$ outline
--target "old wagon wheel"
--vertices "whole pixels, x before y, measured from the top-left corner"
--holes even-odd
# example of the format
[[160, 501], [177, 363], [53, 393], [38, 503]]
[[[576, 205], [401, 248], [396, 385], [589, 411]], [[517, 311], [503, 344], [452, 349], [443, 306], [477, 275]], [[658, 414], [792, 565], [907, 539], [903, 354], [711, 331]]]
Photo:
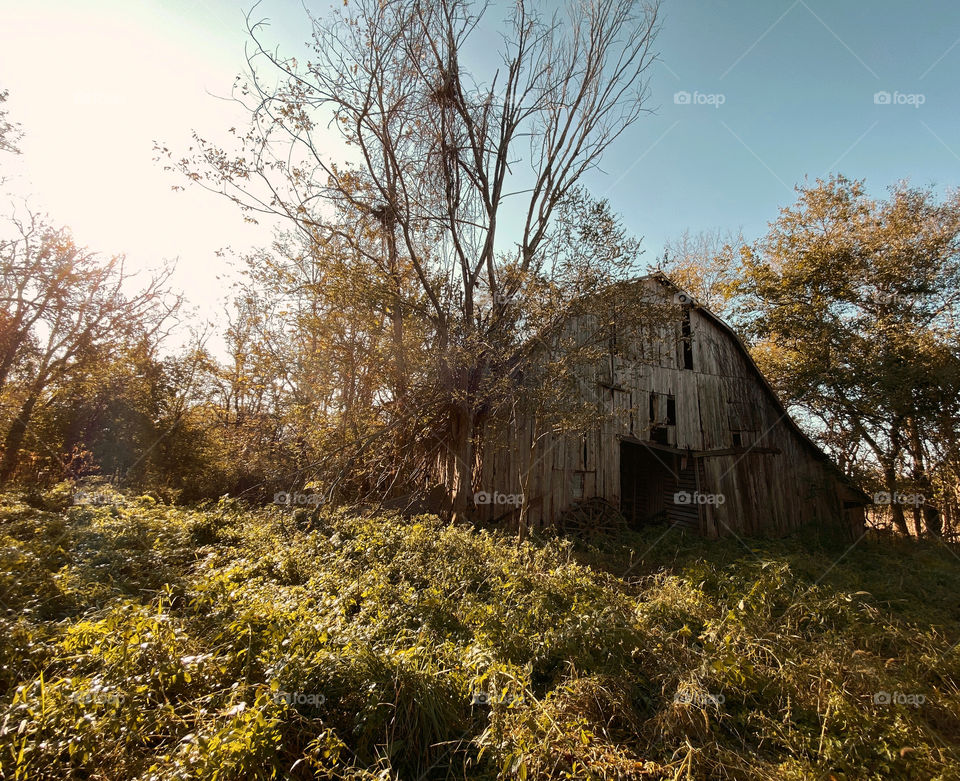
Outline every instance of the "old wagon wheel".
[[584, 537], [615, 535], [626, 530], [627, 526], [626, 520], [622, 513], [611, 503], [600, 497], [594, 497], [576, 503], [562, 512], [558, 521], [558, 528], [562, 533]]

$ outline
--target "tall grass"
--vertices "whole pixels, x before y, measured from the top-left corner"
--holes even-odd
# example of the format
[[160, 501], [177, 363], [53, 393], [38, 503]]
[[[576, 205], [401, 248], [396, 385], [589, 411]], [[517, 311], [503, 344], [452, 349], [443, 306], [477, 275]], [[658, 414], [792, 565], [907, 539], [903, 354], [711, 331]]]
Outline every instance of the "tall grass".
[[479, 778], [810, 779], [959, 778], [960, 726], [960, 558], [936, 542], [903, 544], [877, 539], [838, 544], [808, 535], [784, 541], [706, 541], [658, 528], [590, 548], [557, 538], [528, 540], [419, 518], [246, 508], [233, 500], [191, 509], [110, 494], [103, 506], [69, 506], [69, 485], [42, 496], [6, 495], [0, 504], [0, 767], [3, 779]]

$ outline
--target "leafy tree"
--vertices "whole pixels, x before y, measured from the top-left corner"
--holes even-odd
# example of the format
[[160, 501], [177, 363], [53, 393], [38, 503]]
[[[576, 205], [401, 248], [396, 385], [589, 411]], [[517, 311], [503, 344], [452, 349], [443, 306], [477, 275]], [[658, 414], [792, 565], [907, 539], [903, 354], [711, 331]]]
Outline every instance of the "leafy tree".
[[666, 242], [660, 268], [665, 273], [679, 286], [694, 297], [697, 302], [721, 316], [731, 316], [740, 269], [740, 252], [744, 245], [744, 239], [740, 232], [723, 231], [719, 230], [691, 233], [688, 229], [674, 239]]
[[165, 288], [171, 270], [167, 268], [134, 293], [127, 292], [133, 281], [121, 256], [105, 259], [78, 245], [66, 230], [54, 228], [32, 213], [25, 219], [13, 218], [10, 238], [0, 241], [0, 400], [4, 413], [0, 483], [13, 478], [28, 428], [38, 407], [48, 403], [53, 393], [75, 379], [86, 378], [95, 367], [109, 366], [113, 357], [128, 344], [157, 340], [181, 301]]
[[[915, 491], [930, 500], [937, 492], [937, 474], [956, 452], [960, 362], [958, 351], [958, 315], [960, 311], [960, 194], [954, 193], [939, 203], [931, 191], [898, 184], [885, 202], [868, 198], [863, 183], [836, 176], [799, 190], [798, 203], [783, 209], [766, 238], [745, 252], [744, 292], [759, 363], [789, 403], [822, 426], [825, 441], [851, 465], [877, 470], [888, 494]], [[915, 530], [938, 535], [942, 518], [936, 507], [930, 502], [914, 510]], [[894, 525], [903, 533], [909, 533], [902, 503], [891, 504]]]
[[[216, 405], [227, 432], [246, 432], [247, 446], [240, 461], [250, 466], [265, 458], [259, 482], [279, 488], [311, 481], [344, 499], [423, 491], [435, 482], [449, 408], [448, 390], [441, 381], [435, 349], [436, 332], [408, 314], [403, 337], [408, 354], [402, 379], [395, 374], [391, 292], [369, 268], [378, 258], [364, 256], [337, 235], [322, 243], [291, 234], [247, 258], [246, 276], [239, 286], [227, 334], [230, 359], [216, 371]], [[638, 319], [645, 310], [620, 311], [611, 301], [587, 343], [560, 345], [562, 325], [581, 303], [580, 291], [601, 290], [614, 275], [629, 276], [640, 251], [605, 202], [597, 202], [578, 188], [560, 204], [556, 220], [543, 246], [541, 263], [551, 271], [529, 279], [524, 312], [515, 300], [493, 302], [484, 295], [476, 326], [487, 340], [484, 346], [492, 369], [475, 379], [473, 392], [482, 402], [476, 418], [478, 441], [487, 433], [486, 421], [534, 410], [544, 435], [583, 428], [598, 412], [595, 402], [582, 409], [558, 392], [559, 386], [577, 381], [577, 372], [606, 349], [607, 318]], [[487, 328], [494, 307], [501, 303], [515, 327], [498, 335]]]

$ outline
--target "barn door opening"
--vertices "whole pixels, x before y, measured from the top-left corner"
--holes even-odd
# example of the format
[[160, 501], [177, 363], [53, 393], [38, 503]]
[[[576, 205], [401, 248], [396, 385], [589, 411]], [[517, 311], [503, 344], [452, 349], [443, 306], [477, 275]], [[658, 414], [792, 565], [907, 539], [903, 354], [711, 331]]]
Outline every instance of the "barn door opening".
[[648, 524], [666, 521], [668, 512], [667, 495], [676, 481], [673, 471], [672, 456], [666, 453], [659, 453], [635, 443], [620, 441], [620, 464], [621, 510], [631, 528], [639, 528]]
[[697, 489], [696, 459], [683, 457], [633, 442], [620, 441], [620, 466], [621, 510], [631, 528], [639, 528], [649, 524], [660, 523], [682, 526], [696, 532], [700, 531], [699, 505], [696, 500]]

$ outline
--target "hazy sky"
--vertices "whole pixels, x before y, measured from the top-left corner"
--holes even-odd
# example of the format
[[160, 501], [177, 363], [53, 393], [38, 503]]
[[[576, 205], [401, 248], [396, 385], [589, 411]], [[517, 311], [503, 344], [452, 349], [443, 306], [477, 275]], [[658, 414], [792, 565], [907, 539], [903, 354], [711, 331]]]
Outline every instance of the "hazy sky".
[[[874, 0], [665, 0], [649, 105], [655, 111], [627, 131], [586, 183], [597, 194], [606, 195], [634, 233], [644, 236], [649, 261], [682, 229], [743, 228], [748, 240], [761, 235], [779, 208], [794, 200], [793, 185], [835, 171], [863, 179], [876, 195], [902, 177], [943, 190], [960, 185], [960, 1], [940, 0], [913, 3]], [[154, 140], [185, 151], [193, 129], [214, 140], [244, 118], [237, 105], [223, 100], [244, 64], [244, 12], [252, 3], [232, 0], [0, 0], [0, 86], [12, 92], [7, 108], [26, 133], [16, 165], [3, 160], [4, 173], [17, 175], [7, 186], [71, 227], [81, 242], [108, 253], [125, 252], [136, 267], [150, 268], [165, 258], [180, 258], [176, 282], [208, 314], [226, 292], [226, 261], [215, 250], [228, 245], [241, 249], [269, 239], [269, 230], [244, 224], [234, 206], [196, 188], [176, 193], [170, 187], [184, 182], [152, 161]], [[267, 37], [284, 51], [299, 51], [309, 35], [303, 4], [284, 0], [263, 0], [256, 13], [273, 21]], [[307, 5], [320, 15], [332, 7], [328, 0]], [[492, 30], [501, 14], [491, 13], [488, 27]]]

